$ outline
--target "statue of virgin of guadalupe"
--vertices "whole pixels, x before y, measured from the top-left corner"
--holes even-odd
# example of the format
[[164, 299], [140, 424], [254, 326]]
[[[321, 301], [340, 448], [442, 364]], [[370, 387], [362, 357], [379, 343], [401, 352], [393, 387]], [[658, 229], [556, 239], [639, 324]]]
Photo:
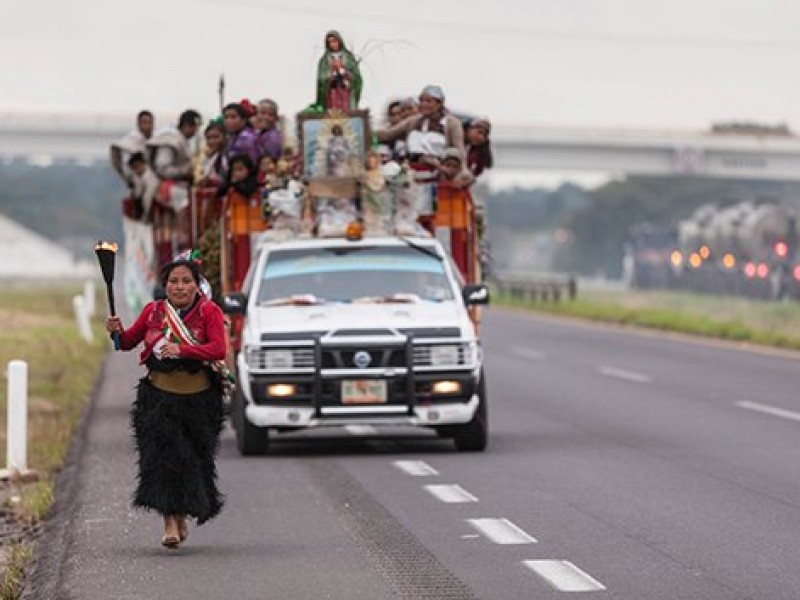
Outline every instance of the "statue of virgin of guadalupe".
[[326, 109], [339, 109], [345, 111], [357, 109], [363, 85], [358, 63], [352, 52], [347, 49], [341, 36], [337, 31], [329, 31], [325, 37], [325, 51], [318, 63], [317, 78], [317, 105]]

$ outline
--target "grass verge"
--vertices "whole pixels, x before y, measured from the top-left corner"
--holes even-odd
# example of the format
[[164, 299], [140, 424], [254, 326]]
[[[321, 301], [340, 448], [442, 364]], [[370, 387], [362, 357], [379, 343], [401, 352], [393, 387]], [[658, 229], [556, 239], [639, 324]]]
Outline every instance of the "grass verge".
[[[53, 501], [53, 483], [55, 475], [62, 465], [74, 431], [92, 389], [108, 347], [107, 338], [99, 318], [93, 322], [94, 342], [88, 343], [79, 336], [73, 314], [72, 299], [82, 288], [62, 284], [49, 286], [13, 287], [0, 291], [0, 367], [5, 372], [8, 361], [18, 359], [28, 362], [28, 466], [39, 474], [39, 482], [2, 490], [6, 505], [12, 509], [16, 522], [14, 535], [0, 542], [5, 547], [6, 563], [0, 586], [0, 600], [16, 598], [24, 567], [31, 554], [31, 542], [26, 540], [25, 532], [32, 530], [44, 519]], [[4, 384], [0, 390], [0, 466], [6, 463], [7, 388]]]
[[31, 559], [32, 553], [32, 547], [30, 543], [24, 542], [14, 542], [8, 550], [8, 557], [0, 588], [0, 600], [16, 600], [19, 594], [20, 589], [20, 585], [24, 576], [24, 569]]
[[581, 291], [575, 300], [552, 303], [530, 302], [504, 295], [494, 296], [498, 305], [552, 314], [576, 317], [595, 321], [692, 334], [701, 336], [796, 350], [800, 350], [800, 303], [778, 303], [719, 297], [703, 296], [685, 293], [638, 291], [588, 291]]

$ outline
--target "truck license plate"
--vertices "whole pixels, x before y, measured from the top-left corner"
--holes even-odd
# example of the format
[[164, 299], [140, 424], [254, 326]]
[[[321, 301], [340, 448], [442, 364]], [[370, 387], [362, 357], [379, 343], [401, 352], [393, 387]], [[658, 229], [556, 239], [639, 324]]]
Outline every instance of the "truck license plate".
[[343, 404], [370, 404], [385, 403], [387, 400], [387, 386], [385, 380], [343, 380], [341, 392]]

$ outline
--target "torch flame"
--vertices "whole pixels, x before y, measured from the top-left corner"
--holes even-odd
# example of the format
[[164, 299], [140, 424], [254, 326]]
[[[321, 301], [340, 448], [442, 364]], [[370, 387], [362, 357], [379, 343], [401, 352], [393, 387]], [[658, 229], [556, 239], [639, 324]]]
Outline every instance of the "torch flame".
[[102, 241], [102, 240], [97, 243], [95, 247], [95, 251], [99, 251], [103, 250], [113, 252], [111, 253], [116, 253], [118, 249], [118, 245], [114, 242]]

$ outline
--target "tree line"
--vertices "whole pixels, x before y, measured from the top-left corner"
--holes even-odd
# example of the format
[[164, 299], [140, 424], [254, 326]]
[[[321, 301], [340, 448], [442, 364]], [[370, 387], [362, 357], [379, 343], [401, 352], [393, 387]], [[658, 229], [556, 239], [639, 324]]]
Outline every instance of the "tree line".
[[[558, 231], [562, 234], [548, 259], [550, 269], [590, 275], [603, 274], [614, 278], [620, 274], [622, 251], [632, 225], [643, 222], [673, 225], [687, 217], [700, 205], [711, 202], [726, 204], [748, 199], [765, 199], [800, 204], [800, 183], [733, 181], [696, 178], [629, 177], [589, 191], [569, 182], [554, 190], [520, 188], [494, 192], [487, 200], [488, 240], [500, 249], [503, 237], [523, 244], [525, 239]], [[122, 241], [120, 201], [127, 191], [107, 163], [86, 164], [58, 163], [44, 167], [13, 161], [0, 164], [0, 212], [52, 240], [67, 246], [78, 255], [91, 255], [94, 241], [108, 238]], [[505, 250], [494, 257], [495, 267], [503, 268]]]

